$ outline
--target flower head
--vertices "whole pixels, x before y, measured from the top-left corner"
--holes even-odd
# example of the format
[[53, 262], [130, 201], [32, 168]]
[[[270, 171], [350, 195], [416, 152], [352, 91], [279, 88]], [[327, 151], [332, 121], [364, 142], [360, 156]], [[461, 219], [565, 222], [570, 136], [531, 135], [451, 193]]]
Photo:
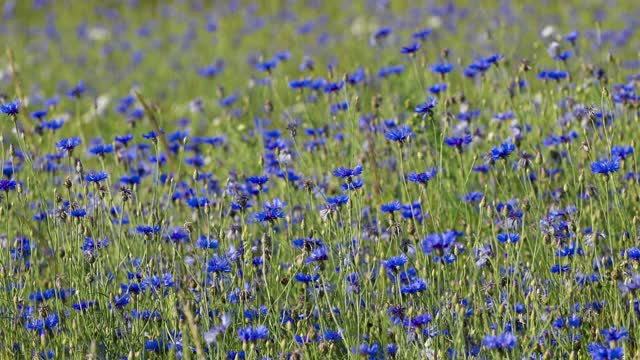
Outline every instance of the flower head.
[[15, 101], [11, 102], [0, 104], [0, 112], [9, 116], [13, 116], [14, 117], [18, 115], [20, 108], [21, 103], [20, 100], [13, 100]]

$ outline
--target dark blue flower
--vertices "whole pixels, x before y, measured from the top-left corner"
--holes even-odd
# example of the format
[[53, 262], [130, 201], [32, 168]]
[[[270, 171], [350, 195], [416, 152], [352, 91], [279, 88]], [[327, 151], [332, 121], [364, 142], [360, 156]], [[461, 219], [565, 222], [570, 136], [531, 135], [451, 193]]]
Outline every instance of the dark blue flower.
[[446, 83], [438, 83], [429, 87], [429, 91], [434, 94], [439, 94], [442, 92], [446, 91], [447, 87], [448, 87]]
[[85, 217], [87, 213], [86, 210], [82, 209], [76, 209], [72, 210], [71, 213], [70, 213], [72, 217], [80, 218]]
[[81, 139], [78, 137], [73, 137], [69, 138], [66, 138], [59, 140], [56, 144], [57, 149], [61, 151], [65, 151], [70, 154], [71, 154], [74, 148], [78, 146], [82, 143]]
[[0, 179], [0, 191], [8, 192], [8, 191], [16, 189], [17, 183], [15, 180], [11, 179]]
[[623, 348], [619, 347], [614, 347], [608, 344], [606, 346], [598, 343], [592, 342], [587, 347], [588, 352], [592, 359], [593, 360], [605, 360], [624, 359], [624, 352]]
[[86, 90], [86, 87], [83, 81], [81, 80], [73, 87], [67, 92], [67, 95], [71, 98], [79, 98], [83, 95]]
[[326, 93], [332, 93], [337, 92], [342, 89], [344, 85], [344, 81], [341, 80], [341, 81], [334, 83], [329, 83], [325, 84], [323, 91]]
[[418, 31], [412, 34], [412, 37], [415, 39], [423, 41], [424, 40], [432, 33], [432, 29], [427, 28]]
[[278, 63], [277, 59], [273, 59], [271, 60], [267, 60], [256, 64], [256, 69], [259, 71], [264, 72], [271, 73], [272, 70], [275, 69]]
[[129, 293], [127, 293], [120, 295], [116, 295], [114, 299], [114, 305], [116, 308], [120, 308], [124, 307], [129, 304], [130, 300], [130, 296]]
[[306, 284], [308, 283], [317, 281], [319, 279], [319, 275], [318, 274], [312, 275], [300, 273], [294, 274], [294, 278], [297, 282]]
[[89, 183], [90, 182], [98, 183], [108, 178], [108, 174], [107, 173], [103, 171], [99, 171], [95, 172], [92, 171], [86, 175], [86, 179]]
[[433, 115], [434, 110], [436, 105], [437, 105], [437, 99], [431, 96], [428, 96], [428, 98], [426, 102], [415, 107], [415, 113], [423, 115], [423, 117], [429, 115], [429, 116]]
[[408, 54], [412, 55], [416, 53], [421, 47], [421, 44], [419, 43], [412, 43], [411, 45], [405, 46], [402, 47], [401, 52], [403, 54]]
[[505, 332], [497, 336], [493, 335], [487, 335], [482, 339], [482, 344], [485, 348], [490, 349], [509, 350], [515, 348], [517, 345], [517, 338], [510, 332]]
[[347, 203], [350, 197], [346, 194], [342, 194], [334, 197], [327, 197], [326, 201], [328, 206], [332, 208], [339, 207]]
[[448, 146], [453, 147], [458, 149], [462, 149], [463, 146], [471, 143], [472, 142], [472, 138], [471, 134], [468, 134], [468, 133], [463, 136], [459, 137], [455, 136], [451, 137], [446, 137], [445, 140], [445, 144]]
[[501, 243], [509, 243], [507, 242], [515, 243], [519, 241], [520, 237], [520, 235], [516, 233], [501, 233], [497, 235], [497, 240]]
[[31, 118], [36, 120], [41, 121], [48, 113], [49, 112], [45, 109], [42, 110], [38, 110], [30, 113]]
[[145, 225], [139, 225], [137, 226], [136, 227], [136, 231], [138, 234], [149, 235], [154, 234], [160, 232], [160, 226], [158, 225], [153, 226]]
[[493, 147], [490, 154], [491, 155], [491, 159], [495, 161], [502, 159], [506, 159], [509, 155], [515, 151], [515, 145], [512, 143], [506, 142], [497, 147]]
[[263, 207], [264, 211], [259, 212], [254, 214], [255, 219], [260, 222], [274, 222], [280, 218], [284, 218], [285, 214], [283, 207], [287, 205], [278, 198], [276, 198], [271, 202], [264, 202]]
[[427, 284], [425, 280], [420, 278], [416, 278], [406, 285], [402, 285], [400, 290], [403, 295], [407, 295], [414, 294], [424, 291], [427, 289]]
[[628, 157], [634, 154], [634, 150], [632, 146], [613, 146], [611, 151], [613, 159], [614, 158], [619, 158], [620, 160], [624, 160]]
[[238, 336], [242, 342], [255, 342], [259, 340], [264, 340], [268, 338], [269, 332], [266, 326], [261, 325], [254, 327], [250, 325], [245, 328], [238, 329]]
[[113, 152], [114, 148], [112, 144], [108, 144], [106, 145], [100, 144], [102, 145], [97, 145], [89, 149], [89, 152], [94, 155], [103, 156], [106, 154], [111, 153]]
[[222, 273], [227, 273], [231, 272], [231, 266], [229, 262], [226, 257], [219, 257], [218, 255], [214, 255], [208, 262], [207, 267], [207, 272]]
[[359, 176], [361, 175], [363, 170], [363, 166], [361, 165], [356, 165], [353, 169], [342, 167], [333, 170], [333, 174], [335, 177], [347, 179], [348, 180], [353, 177]]
[[429, 183], [436, 175], [437, 172], [435, 168], [433, 168], [429, 170], [424, 172], [418, 173], [412, 172], [408, 174], [407, 179], [411, 182], [420, 184], [425, 185]]
[[617, 342], [626, 338], [629, 336], [629, 331], [625, 328], [623, 327], [619, 329], [617, 327], [613, 326], [612, 328], [606, 329], [601, 330], [601, 333], [604, 337], [607, 342]]
[[439, 63], [431, 66], [431, 71], [437, 73], [441, 75], [445, 75], [453, 70], [453, 66], [452, 64], [444, 63]]
[[115, 136], [115, 141], [122, 144], [126, 146], [133, 138], [133, 135], [131, 134], [125, 134], [127, 135], [123, 135]]
[[406, 264], [408, 260], [407, 256], [403, 255], [398, 255], [400, 256], [395, 256], [383, 261], [383, 263], [386, 269], [391, 272], [396, 272], [402, 268]]
[[398, 142], [402, 144], [411, 137], [415, 136], [414, 135], [410, 127], [406, 125], [402, 125], [402, 126], [394, 128], [389, 129], [385, 134], [385, 138], [390, 141]]
[[20, 100], [13, 100], [15, 101], [11, 102], [0, 104], [0, 112], [9, 116], [17, 116], [19, 113], [21, 103]]
[[591, 164], [591, 169], [592, 173], [596, 174], [600, 174], [607, 175], [617, 172], [620, 168], [619, 160], [617, 158], [611, 160], [607, 159], [603, 159], [595, 161]]
[[341, 189], [346, 192], [347, 191], [354, 191], [362, 187], [364, 183], [362, 179], [360, 178], [356, 178], [350, 182], [343, 183], [341, 186]]
[[401, 210], [402, 206], [400, 202], [396, 200], [386, 204], [381, 205], [381, 211], [384, 213], [393, 213], [393, 212]]

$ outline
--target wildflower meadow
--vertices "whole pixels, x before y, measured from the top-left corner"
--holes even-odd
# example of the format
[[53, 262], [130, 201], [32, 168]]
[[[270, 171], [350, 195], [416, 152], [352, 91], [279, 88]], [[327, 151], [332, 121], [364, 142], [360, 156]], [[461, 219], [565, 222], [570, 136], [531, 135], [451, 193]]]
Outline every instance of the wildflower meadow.
[[635, 151], [640, 133], [640, 3], [630, 0], [539, 1], [486, 1], [284, 0], [280, 1], [200, 0], [3, 0], [0, 18], [0, 359], [636, 359], [640, 353], [640, 172]]

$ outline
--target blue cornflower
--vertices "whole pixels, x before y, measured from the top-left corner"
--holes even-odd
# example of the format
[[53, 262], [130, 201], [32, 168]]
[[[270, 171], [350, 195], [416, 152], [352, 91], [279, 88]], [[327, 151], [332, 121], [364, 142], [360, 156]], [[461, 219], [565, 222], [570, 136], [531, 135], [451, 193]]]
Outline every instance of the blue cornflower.
[[416, 42], [417, 43], [413, 43], [407, 46], [403, 46], [401, 50], [401, 53], [404, 54], [408, 54], [412, 56], [421, 48], [421, 44]]
[[492, 349], [509, 350], [515, 348], [517, 345], [517, 338], [510, 332], [505, 332], [501, 334], [496, 336], [492, 335], [486, 335], [482, 341], [482, 345], [488, 349]]
[[576, 42], [580, 35], [578, 31], [574, 30], [565, 35], [564, 38], [565, 40], [572, 44], [572, 46], [575, 46]]
[[554, 56], [554, 60], [561, 61], [565, 61], [571, 58], [572, 56], [572, 52], [570, 51], [566, 51], [559, 53]]
[[261, 175], [259, 176], [249, 176], [246, 178], [247, 182], [253, 185], [259, 186], [263, 186], [264, 185], [268, 182], [269, 178], [267, 175]]
[[631, 146], [613, 146], [611, 151], [612, 155], [612, 157], [617, 158], [621, 160], [625, 160], [629, 156], [633, 155], [634, 151], [633, 147]]
[[17, 185], [17, 183], [15, 180], [11, 179], [0, 179], [0, 191], [8, 192], [11, 190], [15, 190]]
[[412, 37], [415, 39], [422, 41], [426, 39], [432, 32], [432, 29], [426, 28], [427, 29], [420, 30], [412, 34]]
[[357, 349], [353, 349], [354, 353], [361, 355], [365, 357], [370, 360], [380, 359], [383, 355], [384, 349], [382, 349], [380, 345], [376, 343], [370, 345], [366, 343], [361, 343]]
[[514, 150], [515, 152], [515, 145], [512, 143], [506, 142], [497, 147], [493, 147], [490, 154], [491, 155], [491, 159], [495, 161], [502, 159], [506, 159]]
[[114, 305], [116, 308], [120, 308], [124, 307], [129, 304], [130, 300], [130, 294], [128, 293], [126, 293], [122, 295], [116, 295], [114, 299]]
[[497, 235], [497, 240], [501, 243], [509, 243], [507, 242], [515, 243], [519, 241], [520, 237], [520, 235], [516, 233], [501, 233]]
[[472, 142], [472, 138], [471, 134], [465, 134], [464, 136], [460, 137], [446, 137], [444, 142], [448, 146], [453, 147], [459, 150], [461, 150], [462, 149], [464, 145], [470, 144]]
[[325, 84], [323, 91], [326, 93], [332, 93], [337, 92], [342, 89], [344, 85], [344, 81], [340, 80], [342, 81], [340, 81], [336, 83], [329, 83]]
[[328, 252], [326, 247], [322, 246], [315, 248], [306, 259], [306, 263], [319, 262], [325, 261], [328, 260]]
[[437, 73], [443, 76], [453, 70], [453, 66], [452, 64], [444, 63], [439, 63], [431, 66], [431, 71], [435, 73]]
[[72, 210], [71, 213], [70, 213], [72, 217], [81, 218], [85, 216], [86, 216], [87, 213], [86, 210], [82, 209], [76, 209]]
[[438, 83], [429, 87], [429, 91], [434, 94], [439, 94], [442, 92], [446, 91], [447, 87], [448, 87], [446, 83]]
[[38, 110], [30, 113], [31, 118], [36, 120], [41, 121], [48, 113], [49, 112], [45, 109], [42, 110]]
[[457, 238], [462, 236], [464, 233], [454, 230], [448, 230], [441, 234], [434, 233], [427, 236], [422, 242], [423, 250], [426, 254], [430, 254], [434, 252], [440, 252], [438, 253], [448, 252], [451, 248], [457, 244]]
[[64, 120], [62, 119], [54, 119], [50, 121], [43, 121], [41, 122], [41, 126], [45, 129], [50, 130], [55, 132], [57, 130], [61, 128], [64, 124]]
[[263, 207], [264, 211], [259, 212], [254, 214], [255, 219], [260, 222], [275, 222], [279, 218], [284, 218], [285, 214], [284, 210], [282, 208], [287, 205], [278, 198], [276, 198], [271, 202], [264, 202]]
[[569, 77], [569, 73], [565, 71], [555, 70], [543, 70], [538, 73], [538, 78], [544, 80], [552, 80], [559, 81], [565, 79]]
[[93, 147], [89, 149], [89, 152], [94, 155], [100, 156], [104, 156], [105, 154], [112, 153], [114, 149], [113, 144], [109, 144], [105, 145], [104, 144], [100, 144]]
[[89, 182], [93, 182], [97, 184], [98, 183], [108, 178], [108, 174], [107, 173], [103, 171], [99, 171], [95, 172], [92, 171], [86, 175], [86, 180]]
[[418, 293], [426, 290], [427, 288], [427, 284], [425, 280], [420, 278], [416, 278], [406, 285], [402, 285], [400, 290], [403, 295], [406, 295]]
[[603, 360], [624, 359], [624, 352], [623, 348], [619, 347], [611, 347], [611, 345], [603, 345], [598, 343], [592, 342], [587, 347], [588, 352], [593, 360]]
[[18, 115], [20, 108], [21, 103], [20, 100], [13, 100], [15, 101], [11, 102], [0, 104], [0, 112], [9, 116], [10, 116], [14, 117]]
[[393, 65], [389, 66], [381, 67], [376, 75], [380, 78], [385, 78], [391, 75], [395, 75], [403, 73], [405, 68], [404, 65]]
[[300, 273], [298, 273], [294, 275], [294, 279], [298, 282], [306, 284], [317, 281], [319, 278], [319, 274], [312, 275]]
[[219, 257], [218, 255], [214, 255], [208, 262], [207, 267], [207, 272], [222, 273], [227, 273], [231, 272], [231, 266], [229, 262], [226, 257]]
[[219, 100], [218, 103], [221, 107], [228, 107], [234, 104], [237, 100], [239, 96], [238, 94], [233, 94], [231, 95], [226, 97]]
[[385, 138], [390, 141], [398, 142], [402, 144], [408, 139], [414, 135], [410, 127], [406, 125], [402, 125], [402, 126], [394, 128], [389, 129], [385, 134]]
[[348, 84], [354, 85], [361, 82], [365, 80], [366, 76], [366, 74], [364, 70], [364, 68], [360, 67], [358, 68], [357, 68], [355, 72], [351, 74], [347, 74], [346, 79]]
[[432, 168], [432, 169], [419, 173], [412, 172], [408, 174], [407, 179], [411, 182], [424, 185], [428, 184], [432, 179], [436, 176], [437, 172], [435, 168]]
[[204, 77], [210, 78], [214, 77], [222, 72], [224, 68], [224, 62], [220, 61], [219, 61], [214, 64], [211, 64], [201, 68], [197, 71], [199, 76]]
[[609, 174], [617, 172], [620, 168], [619, 160], [617, 159], [610, 160], [605, 158], [600, 160], [594, 161], [591, 165], [591, 169], [592, 173], [597, 174], [609, 175]]
[[323, 331], [322, 340], [330, 342], [334, 342], [338, 341], [342, 339], [342, 335], [341, 331], [336, 331], [327, 329]]
[[612, 328], [606, 329], [601, 330], [601, 333], [604, 337], [607, 342], [616, 342], [624, 339], [628, 337], [629, 335], [629, 331], [625, 328], [623, 327], [619, 329], [617, 327], [613, 326]]
[[374, 40], [378, 40], [383, 39], [387, 37], [392, 33], [392, 29], [388, 27], [383, 27], [378, 30], [373, 34], [373, 38]]
[[203, 208], [209, 204], [209, 199], [205, 197], [195, 197], [195, 196], [190, 198], [186, 201], [188, 206], [193, 209], [196, 209]]
[[415, 107], [414, 111], [416, 112], [414, 113], [420, 114], [424, 117], [428, 115], [430, 116], [433, 115], [434, 110], [436, 105], [437, 105], [437, 99], [431, 96], [428, 96], [427, 101]]
[[119, 135], [114, 137], [115, 141], [122, 144], [126, 146], [133, 138], [133, 135], [131, 134], [127, 134], [125, 135]]
[[341, 185], [341, 189], [346, 192], [347, 191], [353, 191], [358, 189], [362, 187], [363, 185], [363, 180], [360, 178], [355, 178], [353, 181], [344, 183]]
[[356, 165], [353, 169], [342, 167], [333, 170], [333, 175], [336, 177], [346, 179], [349, 181], [354, 177], [362, 175], [363, 167], [362, 165]]
[[68, 91], [67, 94], [70, 98], [79, 98], [83, 95], [86, 90], [86, 88], [85, 84], [81, 79], [77, 84]]
[[164, 132], [162, 129], [159, 134], [158, 132], [152, 130], [152, 131], [149, 132], [142, 135], [142, 137], [149, 140], [156, 141], [158, 137], [159, 137], [161, 133], [165, 133]]
[[327, 197], [326, 200], [328, 206], [332, 208], [339, 207], [347, 203], [349, 199], [349, 195], [345, 194], [344, 194], [333, 197]]
[[151, 226], [147, 225], [139, 225], [137, 226], [136, 227], [136, 231], [138, 234], [149, 235], [154, 234], [160, 232], [160, 226], [158, 225]]
[[400, 269], [406, 264], [408, 260], [407, 256], [403, 255], [395, 256], [388, 259], [382, 262], [387, 270], [392, 272], [396, 272]]
[[72, 137], [70, 138], [66, 138], [59, 140], [56, 144], [57, 149], [61, 151], [66, 151], [70, 156], [73, 151], [74, 148], [78, 146], [82, 143], [81, 139], [78, 137]]
[[381, 205], [381, 211], [384, 213], [389, 213], [393, 214], [396, 210], [397, 211], [401, 210], [402, 206], [400, 202], [396, 200], [386, 204]]
[[256, 69], [259, 71], [264, 72], [271, 73], [272, 70], [275, 69], [278, 63], [279, 62], [275, 59], [270, 59], [272, 60], [267, 60], [256, 64]]
[[238, 330], [238, 336], [242, 342], [255, 342], [259, 340], [264, 340], [268, 338], [269, 332], [266, 326], [261, 325], [254, 327], [250, 325], [245, 328]]
[[309, 78], [305, 78], [307, 79], [293, 80], [289, 81], [289, 87], [294, 90], [300, 90], [307, 87], [310, 87], [312, 80]]

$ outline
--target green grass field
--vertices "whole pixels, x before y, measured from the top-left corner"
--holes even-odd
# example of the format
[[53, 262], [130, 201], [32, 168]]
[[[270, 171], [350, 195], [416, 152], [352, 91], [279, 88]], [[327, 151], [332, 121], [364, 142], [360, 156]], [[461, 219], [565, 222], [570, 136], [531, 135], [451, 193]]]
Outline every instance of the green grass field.
[[640, 313], [639, 180], [635, 151], [640, 112], [639, 6], [634, 1], [509, 3], [374, 1], [278, 1], [270, 2], [5, 0], [0, 13], [0, 104], [0, 166], [0, 359], [117, 359], [181, 358], [192, 359], [330, 359], [353, 358], [384, 359], [617, 359], [637, 357]]

